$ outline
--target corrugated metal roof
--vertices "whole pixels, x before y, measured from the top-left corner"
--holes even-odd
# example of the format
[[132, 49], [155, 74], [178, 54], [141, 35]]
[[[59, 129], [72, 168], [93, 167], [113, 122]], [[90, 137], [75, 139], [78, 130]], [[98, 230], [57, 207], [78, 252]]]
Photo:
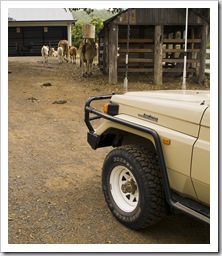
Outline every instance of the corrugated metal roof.
[[[9, 9], [8, 10], [8, 17], [12, 18], [17, 21], [65, 21], [75, 20], [73, 17], [71, 12], [67, 10], [66, 12], [63, 8], [11, 8]], [[42, 2], [43, 4], [44, 6], [44, 2]]]

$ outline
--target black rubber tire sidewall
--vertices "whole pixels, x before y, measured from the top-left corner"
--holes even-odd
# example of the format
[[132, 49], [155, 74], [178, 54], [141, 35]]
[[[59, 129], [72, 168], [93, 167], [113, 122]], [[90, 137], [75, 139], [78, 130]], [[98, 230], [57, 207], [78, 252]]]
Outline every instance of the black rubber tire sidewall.
[[[158, 163], [154, 165], [156, 155], [152, 153], [143, 148], [135, 146], [125, 146], [115, 149], [108, 154], [104, 162], [102, 176], [102, 180], [103, 192], [107, 203], [109, 208], [116, 218], [125, 225], [133, 229], [138, 229], [155, 224], [157, 222], [162, 218], [164, 210], [163, 209], [164, 204], [163, 200], [162, 181], [160, 175]], [[119, 208], [114, 199], [111, 192], [110, 187], [110, 176], [112, 171], [115, 167], [121, 165], [126, 166], [134, 176], [136, 180], [137, 184], [139, 188], [139, 198], [137, 206], [132, 212], [125, 212]]]

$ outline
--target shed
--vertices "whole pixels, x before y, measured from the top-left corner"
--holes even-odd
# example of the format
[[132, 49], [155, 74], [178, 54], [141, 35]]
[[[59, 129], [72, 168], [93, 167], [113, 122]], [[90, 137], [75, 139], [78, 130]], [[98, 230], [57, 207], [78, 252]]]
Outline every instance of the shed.
[[[186, 8], [135, 8], [133, 9], [128, 9], [105, 21], [104, 26], [99, 35], [99, 66], [103, 73], [109, 75], [109, 82], [113, 84], [117, 83], [118, 75], [126, 71], [127, 34], [128, 28], [128, 19], [129, 17], [130, 31], [129, 49], [128, 60], [128, 73], [142, 73], [153, 74], [154, 78], [155, 85], [162, 85], [163, 75], [179, 76], [183, 73], [184, 53], [187, 57], [187, 74], [197, 75], [199, 83], [202, 83], [204, 78], [205, 60], [207, 41], [209, 26], [208, 19], [200, 16], [197, 8], [189, 11], [187, 51], [185, 54], [185, 39], [184, 35], [186, 16]], [[209, 15], [209, 9], [205, 9], [200, 11]]]
[[39, 55], [42, 45], [48, 45], [52, 47], [57, 47], [59, 40], [64, 39], [68, 40], [70, 46], [72, 43], [72, 27], [75, 23], [76, 19], [73, 19], [72, 13], [62, 8], [50, 8], [46, 9], [42, 8], [10, 8], [8, 12], [8, 52], [9, 56], [32, 56]]

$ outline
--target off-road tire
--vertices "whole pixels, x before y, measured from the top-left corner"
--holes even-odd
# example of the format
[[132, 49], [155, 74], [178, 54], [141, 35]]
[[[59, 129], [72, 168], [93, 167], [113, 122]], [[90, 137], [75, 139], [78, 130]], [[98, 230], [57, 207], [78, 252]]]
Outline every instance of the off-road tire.
[[[126, 226], [132, 229], [141, 229], [155, 224], [162, 219], [165, 214], [163, 186], [157, 157], [155, 153], [151, 152], [144, 148], [133, 145], [127, 145], [112, 150], [105, 158], [102, 170], [102, 185], [104, 196], [110, 210], [117, 219]], [[128, 178], [130, 181], [126, 182]]]

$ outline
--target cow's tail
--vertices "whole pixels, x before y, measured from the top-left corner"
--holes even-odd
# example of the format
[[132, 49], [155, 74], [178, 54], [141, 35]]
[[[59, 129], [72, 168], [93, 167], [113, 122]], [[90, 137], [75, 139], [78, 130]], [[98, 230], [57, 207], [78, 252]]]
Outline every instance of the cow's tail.
[[83, 44], [82, 51], [83, 57], [83, 61], [85, 58], [86, 48], [86, 44]]
[[80, 68], [83, 64], [83, 62], [85, 58], [86, 46], [86, 44], [83, 44], [81, 51], [80, 64]]
[[86, 44], [83, 44], [82, 51], [82, 52], [85, 56], [86, 48]]

